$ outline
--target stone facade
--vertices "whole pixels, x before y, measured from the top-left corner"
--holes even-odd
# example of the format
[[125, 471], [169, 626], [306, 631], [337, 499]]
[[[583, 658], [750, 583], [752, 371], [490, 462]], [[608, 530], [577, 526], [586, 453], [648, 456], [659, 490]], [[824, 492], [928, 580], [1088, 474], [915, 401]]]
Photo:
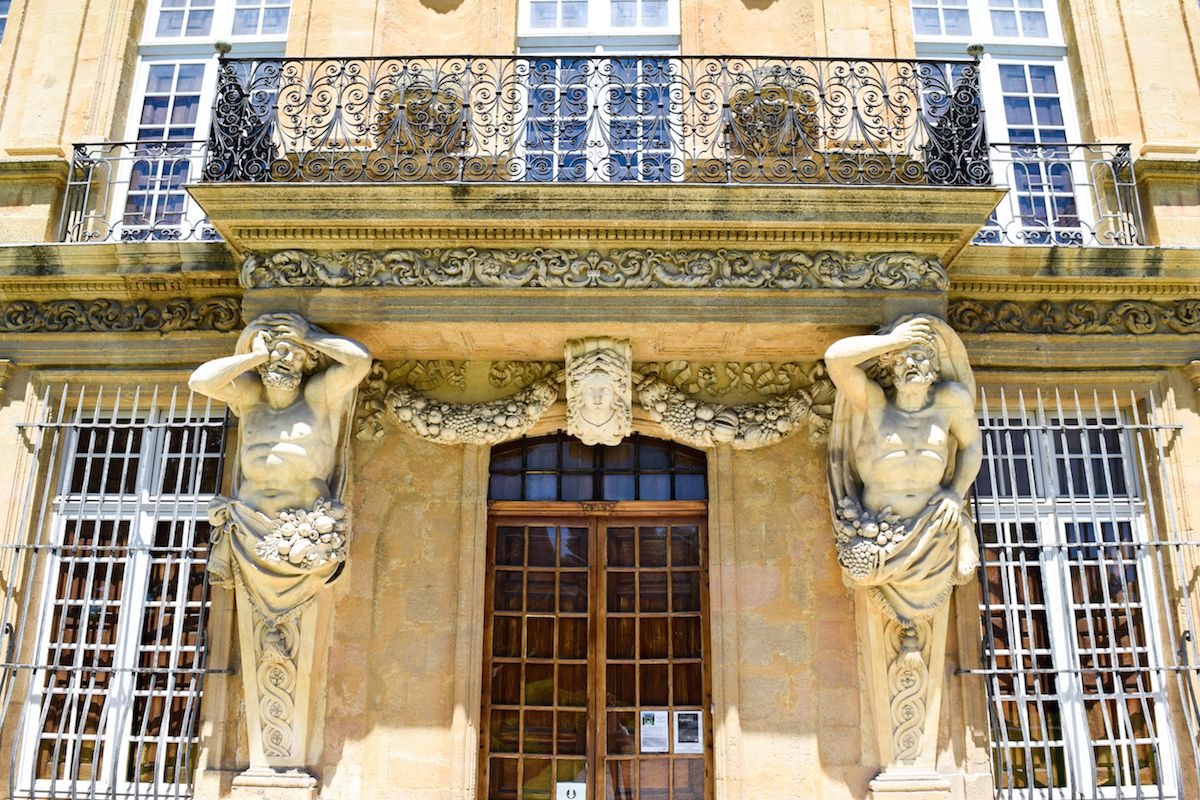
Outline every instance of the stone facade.
[[[1159, 0], [1062, 0], [1059, 5], [1080, 133], [1088, 140], [1130, 142], [1146, 242], [1129, 248], [973, 243], [1005, 191], [989, 186], [677, 185], [667, 183], [201, 183], [189, 189], [220, 237], [199, 241], [58, 242], [74, 144], [124, 139], [148, 0], [14, 0], [0, 49], [0, 464], [0, 542], [17, 555], [0, 564], [3, 622], [32, 631], [12, 645], [12, 681], [0, 696], [0, 743], [37, 740], [23, 717], [48, 562], [24, 559], [53, 527], [56, 427], [64, 410], [110, 402], [118, 415], [142, 387], [157, 386], [154, 425], [168, 418], [196, 366], [232, 353], [245, 326], [263, 313], [296, 315], [363, 346], [373, 359], [338, 449], [343, 503], [355, 522], [343, 562], [298, 621], [271, 641], [297, 673], [259, 675], [266, 649], [244, 596], [215, 591], [206, 624], [208, 657], [193, 769], [196, 800], [230, 797], [421, 800], [484, 800], [480, 773], [487, 607], [490, 447], [521, 438], [575, 432], [571, 362], [601, 344], [618, 354], [621, 421], [588, 440], [613, 445], [634, 435], [696, 447], [707, 458], [707, 671], [711, 694], [711, 746], [705, 757], [711, 800], [775, 798], [980, 800], [997, 795], [981, 644], [979, 579], [966, 574], [932, 620], [902, 631], [862, 592], [844, 583], [827, 476], [837, 393], [822, 360], [831, 345], [916, 314], [948, 321], [986, 398], [1004, 386], [1013, 409], [1079, 390], [1100, 419], [1115, 409], [1146, 415], [1121, 435], [1162, 437], [1130, 463], [1158, 528], [1185, 544], [1200, 541], [1200, 109], [1200, 5]], [[679, 51], [913, 58], [912, 5], [904, 0], [680, 0]], [[292, 0], [287, 56], [516, 52], [519, 25], [517, 0]], [[1197, 741], [1177, 688], [1168, 690], [1178, 797], [1197, 796]], [[272, 703], [254, 697], [286, 683], [300, 724], [286, 758], [262, 746]], [[1184, 624], [1200, 615], [1194, 586], [1179, 579], [1178, 605], [1154, 612]], [[897, 697], [916, 684], [925, 687], [922, 725]], [[32, 778], [0, 769], [0, 791], [22, 792]], [[1183, 550], [1183, 568], [1195, 570], [1197, 549]], [[994, 421], [1010, 412], [980, 407]]]

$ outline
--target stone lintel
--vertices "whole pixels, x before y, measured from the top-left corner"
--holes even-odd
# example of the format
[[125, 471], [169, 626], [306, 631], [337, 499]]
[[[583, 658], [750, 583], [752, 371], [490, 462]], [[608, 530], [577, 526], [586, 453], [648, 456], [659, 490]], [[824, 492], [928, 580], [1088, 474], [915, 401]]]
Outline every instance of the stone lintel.
[[1069, 287], [1074, 294], [1112, 294], [1125, 291], [1128, 286], [1141, 287], [1163, 295], [1175, 293], [1195, 293], [1200, 286], [1200, 247], [1048, 247], [1024, 245], [970, 245], [962, 250], [948, 265], [952, 294], [976, 293], [991, 284], [997, 293], [1011, 295], [1029, 295], [1041, 293], [1054, 286]]
[[561, 360], [564, 340], [596, 335], [631, 339], [635, 361], [690, 359], [785, 361], [819, 358], [832, 341], [877, 326], [899, 310], [944, 312], [944, 295], [937, 292], [906, 292], [895, 298], [882, 290], [848, 290], [775, 291], [716, 289], [431, 289], [293, 289], [249, 290], [243, 300], [246, 319], [270, 311], [294, 311], [319, 324], [363, 342], [378, 359], [488, 359]]
[[222, 236], [238, 251], [267, 251], [288, 248], [334, 249], [411, 246], [508, 245], [566, 246], [662, 244], [829, 247], [852, 252], [905, 250], [948, 259], [970, 240], [1003, 196], [1003, 190], [990, 187], [861, 186], [712, 186], [696, 184], [353, 184], [195, 184], [188, 188]]
[[225, 333], [210, 331], [193, 331], [168, 334], [150, 332], [128, 333], [30, 333], [24, 334], [0, 333], [0, 359], [11, 359], [26, 367], [36, 367], [86, 364], [90, 367], [159, 367], [175, 365], [194, 367], [196, 363], [230, 353], [240, 331]]
[[1127, 335], [1013, 334], [996, 333], [982, 334], [963, 333], [962, 338], [975, 367], [1062, 370], [1129, 369], [1182, 367], [1195, 359], [1199, 348], [1195, 336], [1179, 335], [1158, 335], [1136, 336]]
[[61, 151], [49, 152], [39, 149], [28, 152], [16, 151], [11, 147], [7, 149], [8, 157], [0, 158], [0, 182], [17, 181], [27, 184], [32, 183], [48, 183], [61, 187], [66, 185], [70, 164]]
[[136, 276], [154, 276], [161, 281], [164, 275], [172, 275], [184, 280], [196, 273], [207, 273], [211, 280], [229, 280], [224, 285], [236, 285], [236, 267], [227, 246], [222, 242], [183, 242], [34, 243], [0, 245], [0, 292], [6, 286], [18, 285], [23, 278], [31, 285], [56, 286], [47, 279], [54, 278], [81, 280], [86, 278], [111, 280], [116, 276], [124, 276], [134, 281]]

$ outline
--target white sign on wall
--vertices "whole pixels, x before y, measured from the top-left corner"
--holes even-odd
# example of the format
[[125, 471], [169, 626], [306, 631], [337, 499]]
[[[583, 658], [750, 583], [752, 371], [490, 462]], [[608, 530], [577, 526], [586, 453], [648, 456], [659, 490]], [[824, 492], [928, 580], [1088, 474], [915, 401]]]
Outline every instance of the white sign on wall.
[[556, 796], [555, 800], [586, 800], [586, 783], [580, 782], [558, 782], [556, 785]]

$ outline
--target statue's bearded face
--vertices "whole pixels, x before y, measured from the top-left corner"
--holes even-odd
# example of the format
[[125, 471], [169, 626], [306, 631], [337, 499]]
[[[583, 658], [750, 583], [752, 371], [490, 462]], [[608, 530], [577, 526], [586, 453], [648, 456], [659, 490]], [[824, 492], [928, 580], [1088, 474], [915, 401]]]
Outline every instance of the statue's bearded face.
[[923, 345], [912, 345], [896, 353], [891, 357], [893, 378], [896, 385], [907, 384], [932, 384], [937, 378], [937, 369], [935, 365], [935, 355], [931, 348]]
[[267, 362], [258, 368], [264, 385], [290, 391], [299, 391], [305, 370], [309, 365], [309, 357], [305, 350], [292, 341], [280, 338], [274, 341]]

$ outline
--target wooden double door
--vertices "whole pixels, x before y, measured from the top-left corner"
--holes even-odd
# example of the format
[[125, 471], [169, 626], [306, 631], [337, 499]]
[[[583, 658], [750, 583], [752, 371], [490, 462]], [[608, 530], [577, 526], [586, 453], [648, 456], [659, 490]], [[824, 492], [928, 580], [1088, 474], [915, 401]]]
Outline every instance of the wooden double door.
[[479, 796], [497, 800], [592, 800], [704, 800], [711, 797], [712, 736], [709, 664], [708, 567], [705, 502], [538, 503], [498, 502], [492, 505], [489, 530]]

